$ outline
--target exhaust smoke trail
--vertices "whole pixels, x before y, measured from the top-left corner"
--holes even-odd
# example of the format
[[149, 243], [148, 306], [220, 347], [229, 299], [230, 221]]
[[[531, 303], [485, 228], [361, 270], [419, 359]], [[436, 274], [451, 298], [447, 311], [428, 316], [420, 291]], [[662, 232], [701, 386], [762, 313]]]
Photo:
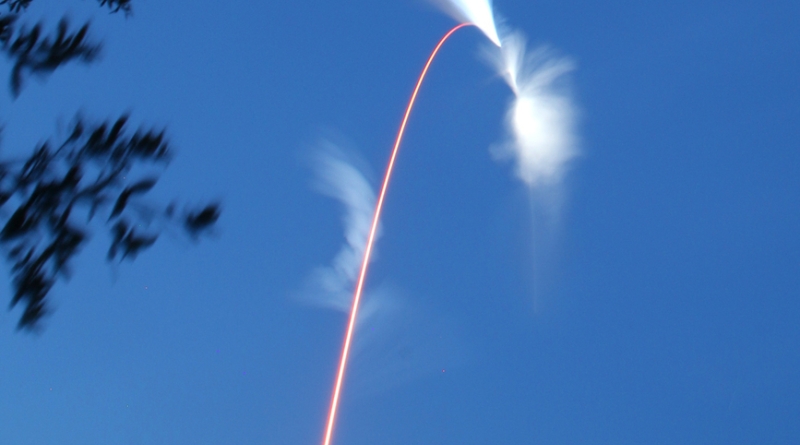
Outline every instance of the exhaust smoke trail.
[[431, 0], [447, 13], [456, 20], [462, 23], [470, 23], [479, 28], [493, 43], [499, 47], [501, 46], [501, 40], [498, 34], [492, 9], [492, 4], [491, 0]]
[[577, 112], [565, 84], [565, 75], [575, 68], [571, 60], [553, 57], [547, 49], [541, 48], [526, 53], [526, 40], [519, 32], [503, 36], [501, 49], [491, 48], [487, 50], [489, 58], [515, 94], [506, 115], [506, 128], [509, 134], [506, 142], [492, 147], [492, 153], [497, 160], [512, 159], [515, 163], [516, 176], [530, 188], [554, 186], [560, 183], [568, 163], [578, 154], [575, 124]]

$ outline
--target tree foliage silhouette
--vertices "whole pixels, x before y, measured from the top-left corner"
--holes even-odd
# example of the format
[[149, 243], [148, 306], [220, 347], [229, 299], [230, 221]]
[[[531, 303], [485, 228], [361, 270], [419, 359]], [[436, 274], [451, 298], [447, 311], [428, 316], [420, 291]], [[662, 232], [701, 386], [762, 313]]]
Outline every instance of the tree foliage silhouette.
[[[47, 296], [57, 280], [70, 277], [70, 261], [89, 239], [88, 224], [110, 209], [103, 222], [112, 236], [107, 261], [133, 259], [157, 240], [159, 234], [148, 228], [156, 220], [178, 225], [194, 240], [213, 227], [220, 214], [219, 203], [214, 203], [177, 213], [174, 203], [163, 209], [142, 202], [141, 198], [155, 186], [158, 177], [150, 176], [134, 179], [137, 167], [165, 166], [173, 155], [163, 130], [149, 129], [129, 130], [127, 114], [116, 119], [92, 123], [81, 117], [76, 118], [68, 137], [59, 143], [43, 142], [25, 160], [0, 162], [0, 208], [16, 206], [0, 230], [0, 248], [10, 262], [13, 294], [10, 306], [23, 305], [24, 309], [18, 324], [18, 329], [35, 330], [41, 327], [43, 317], [50, 312]], [[0, 0], [0, 5], [7, 5], [8, 13], [0, 12], [0, 49], [12, 62], [10, 89], [14, 98], [20, 94], [26, 79], [31, 76], [45, 77], [70, 62], [91, 63], [101, 51], [101, 44], [88, 40], [89, 22], [72, 32], [67, 19], [62, 19], [50, 35], [44, 36], [42, 22], [30, 27], [18, 26], [19, 20], [33, 0]], [[101, 7], [107, 7], [111, 13], [123, 12], [128, 17], [132, 12], [130, 0], [98, 0]]]

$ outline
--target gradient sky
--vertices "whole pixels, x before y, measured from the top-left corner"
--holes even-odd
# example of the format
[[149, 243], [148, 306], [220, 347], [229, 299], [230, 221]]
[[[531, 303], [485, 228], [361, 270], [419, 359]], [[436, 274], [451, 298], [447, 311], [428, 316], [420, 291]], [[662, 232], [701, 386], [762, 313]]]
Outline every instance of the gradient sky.
[[[402, 304], [373, 331], [364, 329], [344, 391], [335, 444], [795, 444], [800, 442], [800, 11], [798, 1], [675, 1], [665, 2], [506, 0], [494, 5], [510, 24], [526, 33], [533, 45], [546, 44], [577, 63], [571, 82], [580, 113], [581, 154], [567, 175], [560, 219], [548, 228], [509, 164], [494, 163], [487, 148], [502, 138], [504, 110], [511, 97], [508, 88], [478, 56], [485, 39], [476, 29], [460, 31], [444, 48], [422, 90], [387, 198], [378, 256], [367, 284], [372, 291], [389, 290]], [[134, 262], [109, 267], [103, 262], [109, 239], [100, 226], [76, 263], [74, 279], [53, 289], [56, 311], [41, 336], [14, 331], [20, 310], [0, 311], [0, 443], [21, 445], [214, 444], [313, 444], [320, 443], [346, 320], [343, 314], [302, 305], [295, 299], [314, 268], [328, 264], [343, 242], [340, 205], [314, 191], [308, 159], [322, 136], [337, 135], [380, 177], [409, 93], [428, 53], [454, 21], [423, 1], [135, 1], [134, 17], [109, 16], [90, 1], [36, 0], [26, 17], [55, 23], [63, 12], [76, 20], [94, 18], [94, 36], [105, 39], [105, 55], [97, 65], [66, 67], [44, 82], [32, 80], [17, 100], [0, 93], [4, 155], [25, 152], [47, 136], [62, 134], [77, 110], [98, 119], [132, 110], [132, 122], [167, 126], [178, 154], [152, 194], [163, 203], [176, 196], [189, 204], [220, 197], [225, 205], [217, 236], [198, 245], [168, 234]]]

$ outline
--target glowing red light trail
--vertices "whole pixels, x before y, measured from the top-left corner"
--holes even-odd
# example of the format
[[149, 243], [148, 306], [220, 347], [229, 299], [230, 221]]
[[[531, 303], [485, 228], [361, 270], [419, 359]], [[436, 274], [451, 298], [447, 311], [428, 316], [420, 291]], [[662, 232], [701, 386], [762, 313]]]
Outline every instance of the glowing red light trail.
[[473, 25], [467, 22], [456, 26], [443, 36], [430, 55], [420, 75], [415, 88], [411, 96], [398, 132], [377, 202], [370, 230], [354, 295], [351, 312], [345, 338], [337, 377], [334, 389], [323, 445], [330, 445], [344, 375], [361, 296], [371, 254], [378, 223], [379, 222], [384, 200], [400, 144], [413, 106], [422, 83], [433, 60], [442, 46], [449, 37], [459, 29]]

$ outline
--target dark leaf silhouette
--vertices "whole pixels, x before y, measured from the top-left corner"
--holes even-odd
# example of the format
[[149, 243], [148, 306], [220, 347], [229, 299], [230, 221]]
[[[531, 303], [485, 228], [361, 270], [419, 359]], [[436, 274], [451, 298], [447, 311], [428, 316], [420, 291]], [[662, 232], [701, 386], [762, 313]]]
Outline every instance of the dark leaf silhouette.
[[147, 248], [153, 245], [157, 239], [158, 235], [138, 235], [131, 231], [123, 240], [122, 244], [124, 251], [122, 254], [122, 259], [129, 257], [132, 259], [142, 250]]
[[41, 38], [42, 30], [42, 23], [36, 24], [30, 31], [24, 28], [17, 30], [15, 39], [11, 38], [4, 43], [3, 49], [14, 62], [12, 69], [11, 86], [12, 92], [16, 97], [20, 92], [26, 74], [47, 75], [51, 73], [61, 66], [72, 61], [91, 62], [96, 58], [100, 50], [99, 44], [88, 42], [86, 38], [90, 24], [85, 24], [74, 33], [68, 31], [69, 25], [66, 19], [62, 19], [58, 25], [55, 35]]
[[185, 227], [190, 234], [195, 237], [215, 224], [220, 215], [220, 209], [218, 204], [211, 204], [199, 211], [190, 213], [185, 217], [184, 224]]
[[131, 186], [126, 188], [121, 192], [109, 217], [109, 220], [119, 215], [124, 209], [129, 199], [132, 195], [145, 193], [151, 189], [156, 183], [156, 179], [147, 179], [138, 182]]
[[115, 259], [121, 249], [121, 260], [127, 257], [134, 259], [139, 252], [153, 245], [158, 237], [157, 235], [146, 235], [137, 233], [134, 229], [130, 228], [126, 222], [120, 221], [113, 227], [112, 234], [112, 243], [109, 249], [108, 256], [109, 261]]
[[27, 8], [33, 0], [0, 0], [0, 4], [7, 4], [9, 7], [9, 11], [14, 12], [19, 12]]
[[16, 21], [17, 17], [13, 15], [6, 15], [4, 16], [0, 16], [0, 42], [4, 44], [4, 45], [8, 43], [11, 38], [13, 34], [14, 30], [13, 26]]
[[106, 6], [106, 5], [110, 8], [112, 13], [115, 13], [121, 11], [128, 15], [132, 14], [132, 9], [131, 0], [100, 0], [100, 6]]
[[123, 239], [128, 232], [128, 228], [127, 224], [123, 221], [119, 221], [113, 226], [112, 231], [112, 240], [107, 257], [109, 261], [115, 259], [118, 250]]

